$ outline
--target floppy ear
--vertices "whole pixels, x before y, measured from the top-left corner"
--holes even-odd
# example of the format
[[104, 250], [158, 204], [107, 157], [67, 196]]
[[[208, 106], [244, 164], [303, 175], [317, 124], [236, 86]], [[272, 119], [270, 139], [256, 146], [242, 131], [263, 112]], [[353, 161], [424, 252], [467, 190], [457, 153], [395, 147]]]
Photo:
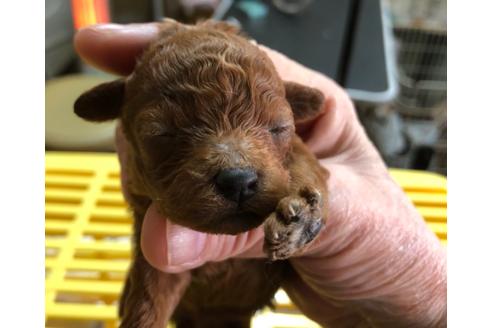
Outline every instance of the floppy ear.
[[293, 111], [295, 123], [298, 123], [312, 119], [321, 114], [325, 98], [322, 92], [317, 89], [309, 87], [293, 82], [284, 81], [287, 102], [288, 101]]
[[125, 79], [119, 79], [114, 81], [101, 84], [82, 94], [76, 101], [74, 105], [75, 114], [84, 119], [90, 121], [100, 122], [117, 118], [120, 114], [121, 107], [123, 102], [125, 87]]

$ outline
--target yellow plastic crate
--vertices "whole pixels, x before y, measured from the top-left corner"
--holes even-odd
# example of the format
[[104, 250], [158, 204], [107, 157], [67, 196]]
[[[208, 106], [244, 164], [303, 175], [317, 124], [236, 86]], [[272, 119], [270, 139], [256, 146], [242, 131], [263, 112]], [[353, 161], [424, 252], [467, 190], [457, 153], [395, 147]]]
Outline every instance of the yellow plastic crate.
[[[46, 272], [45, 313], [47, 327], [94, 327], [94, 323], [101, 327], [117, 327], [117, 302], [128, 265], [130, 256], [131, 216], [127, 209], [120, 188], [118, 160], [114, 154], [66, 153], [46, 152], [45, 199]], [[398, 170], [391, 170], [391, 174], [402, 187], [424, 217], [430, 227], [445, 245], [447, 238], [447, 183], [445, 178], [440, 175], [418, 171]], [[275, 312], [264, 311], [253, 318], [253, 327], [319, 327], [314, 323], [298, 313], [289, 301], [287, 296], [283, 291], [279, 291], [275, 298], [279, 306]]]

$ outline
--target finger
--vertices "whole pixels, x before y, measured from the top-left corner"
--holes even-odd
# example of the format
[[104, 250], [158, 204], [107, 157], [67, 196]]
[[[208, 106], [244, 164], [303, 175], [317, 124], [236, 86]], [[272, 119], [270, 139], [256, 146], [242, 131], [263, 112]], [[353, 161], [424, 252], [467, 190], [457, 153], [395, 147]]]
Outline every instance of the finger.
[[162, 271], [172, 273], [177, 273], [187, 271], [200, 266], [210, 261], [221, 261], [231, 257], [238, 256], [253, 249], [259, 249], [254, 253], [249, 253], [249, 256], [254, 257], [264, 256], [261, 251], [261, 247], [256, 247], [263, 242], [263, 232], [261, 228], [257, 228], [235, 236], [210, 234], [195, 231], [179, 225], [174, 224], [160, 215], [155, 204], [151, 204], [145, 216], [142, 229], [141, 242], [141, 249], [147, 261], [156, 268]]
[[145, 24], [132, 24], [128, 25], [108, 24], [93, 25], [78, 31], [74, 38], [74, 45], [77, 52], [82, 58], [90, 64], [102, 70], [119, 75], [129, 75], [135, 66], [135, 60], [142, 52], [151, 40], [157, 36], [159, 31], [158, 27], [159, 23], [147, 23]]

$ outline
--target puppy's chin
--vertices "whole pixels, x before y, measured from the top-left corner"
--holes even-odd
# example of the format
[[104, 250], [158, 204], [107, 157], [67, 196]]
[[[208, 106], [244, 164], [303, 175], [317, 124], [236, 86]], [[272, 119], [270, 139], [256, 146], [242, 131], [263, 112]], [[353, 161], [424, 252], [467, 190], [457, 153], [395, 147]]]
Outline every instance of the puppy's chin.
[[199, 227], [198, 229], [204, 232], [219, 234], [225, 234], [236, 235], [243, 232], [253, 229], [259, 226], [263, 223], [267, 216], [257, 214], [252, 212], [242, 211], [238, 211], [235, 213], [231, 213], [220, 218], [216, 219], [211, 222]]
[[215, 208], [215, 211], [210, 212], [188, 207], [186, 212], [182, 211], [177, 211], [173, 212], [170, 208], [166, 208], [162, 202], [159, 207], [158, 211], [164, 216], [168, 218], [175, 223], [197, 231], [215, 234], [224, 234], [235, 235], [255, 228], [261, 225], [270, 213], [274, 211], [276, 202], [269, 204], [262, 204], [261, 208], [255, 207], [241, 208], [223, 207], [219, 206]]
[[159, 211], [163, 216], [168, 218], [175, 223], [197, 231], [216, 234], [225, 234], [234, 235], [245, 232], [260, 226], [275, 209], [280, 199], [286, 196], [288, 189], [286, 183], [284, 187], [271, 188], [266, 192], [258, 193], [240, 204], [228, 200], [217, 194], [212, 195], [206, 194], [209, 197], [200, 197], [204, 193], [196, 192], [193, 194], [185, 194], [189, 197], [184, 201], [184, 197], [177, 198], [173, 198], [174, 194], [168, 191], [162, 192], [159, 201], [157, 201]]

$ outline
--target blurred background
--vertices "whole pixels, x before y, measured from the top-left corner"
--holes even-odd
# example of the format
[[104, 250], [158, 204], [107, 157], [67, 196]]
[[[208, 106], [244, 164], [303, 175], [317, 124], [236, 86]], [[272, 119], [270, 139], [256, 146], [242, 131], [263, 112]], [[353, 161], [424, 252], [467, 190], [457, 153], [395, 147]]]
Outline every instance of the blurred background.
[[72, 40], [77, 29], [93, 24], [110, 22], [119, 23], [151, 22], [168, 17], [188, 23], [207, 18], [225, 20], [238, 25], [250, 36], [259, 42], [278, 50], [307, 66], [322, 72], [340, 83], [348, 92], [356, 105], [359, 116], [370, 137], [380, 151], [388, 166], [433, 171], [446, 175], [446, 86], [447, 42], [446, 0], [238, 0], [70, 0], [45, 0], [46, 60], [45, 64], [46, 94], [46, 150], [113, 151], [114, 123], [92, 124], [84, 122], [73, 114], [72, 107], [74, 101], [82, 92], [104, 81], [116, 78], [92, 68], [83, 63], [74, 51]]

